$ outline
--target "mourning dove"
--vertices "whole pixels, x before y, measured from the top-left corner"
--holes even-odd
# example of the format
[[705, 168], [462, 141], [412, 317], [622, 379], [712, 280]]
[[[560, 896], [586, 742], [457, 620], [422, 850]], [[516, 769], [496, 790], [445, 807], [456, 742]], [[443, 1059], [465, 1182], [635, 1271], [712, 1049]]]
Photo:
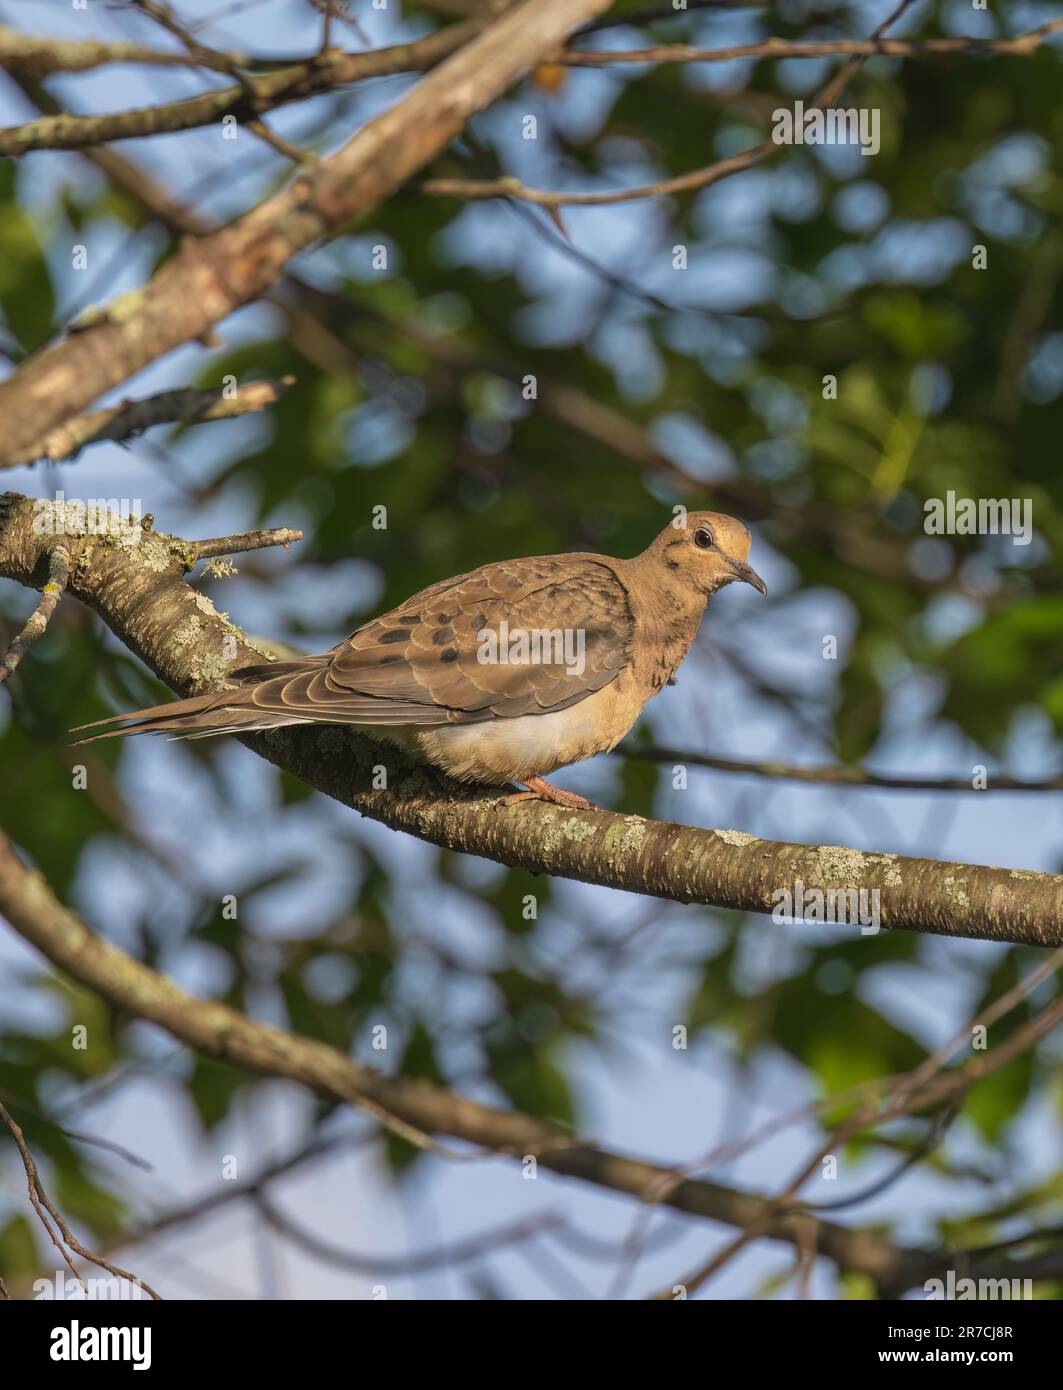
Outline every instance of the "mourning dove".
[[690, 648], [710, 596], [737, 579], [766, 594], [764, 582], [747, 563], [751, 534], [734, 518], [707, 511], [677, 515], [645, 551], [630, 560], [577, 552], [493, 563], [429, 587], [361, 628], [328, 652], [233, 671], [228, 689], [118, 716], [82, 728], [119, 721], [125, 726], [94, 737], [158, 731], [189, 738], [309, 723], [349, 724], [386, 737], [459, 780], [492, 785], [523, 784], [507, 801], [536, 797], [568, 806], [588, 807], [586, 799], [550, 785], [544, 775], [614, 747], [633, 726], [647, 701], [669, 683]]

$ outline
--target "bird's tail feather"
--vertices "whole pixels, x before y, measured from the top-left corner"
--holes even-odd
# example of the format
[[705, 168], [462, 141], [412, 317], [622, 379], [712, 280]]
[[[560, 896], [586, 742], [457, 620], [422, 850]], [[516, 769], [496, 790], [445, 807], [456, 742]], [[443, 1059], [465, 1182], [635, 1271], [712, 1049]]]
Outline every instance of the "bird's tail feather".
[[316, 657], [244, 668], [229, 675], [229, 689], [108, 717], [73, 728], [72, 734], [94, 729], [102, 730], [76, 741], [74, 747], [107, 738], [161, 732], [177, 739], [208, 737], [220, 734], [267, 730], [296, 724], [327, 723], [363, 726], [434, 725], [448, 722], [452, 713], [444, 707], [407, 698], [391, 698], [350, 688], [329, 686], [325, 677], [325, 698], [315, 697], [313, 686], [327, 665], [327, 658]]
[[307, 658], [241, 668], [230, 674], [231, 688], [221, 692], [198, 695], [139, 710], [114, 715], [73, 728], [72, 733], [98, 728], [104, 731], [76, 741], [74, 747], [101, 739], [147, 733], [167, 733], [173, 738], [182, 739], [273, 728], [292, 723], [307, 722], [304, 718], [262, 708], [253, 704], [250, 694], [256, 684], [267, 678], [282, 677], [301, 671], [310, 663]]
[[306, 722], [296, 717], [287, 717], [244, 704], [239, 693], [231, 692], [203, 695], [113, 716], [76, 727], [70, 732], [79, 732], [107, 725], [115, 726], [75, 741], [75, 747], [102, 739], [146, 733], [165, 733], [175, 738], [193, 738], [276, 727], [287, 723]]

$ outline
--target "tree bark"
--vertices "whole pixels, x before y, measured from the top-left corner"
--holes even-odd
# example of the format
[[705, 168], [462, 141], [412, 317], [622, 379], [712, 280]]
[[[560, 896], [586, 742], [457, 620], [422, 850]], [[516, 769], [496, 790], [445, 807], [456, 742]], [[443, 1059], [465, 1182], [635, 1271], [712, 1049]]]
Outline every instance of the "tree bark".
[[[704, 829], [602, 811], [574, 811], [532, 802], [506, 807], [496, 790], [461, 787], [429, 768], [409, 763], [392, 747], [340, 726], [310, 726], [242, 736], [247, 746], [322, 792], [390, 826], [442, 846], [530, 870], [687, 903], [772, 912], [777, 891], [875, 893], [881, 927], [1042, 946], [1063, 945], [1063, 876], [858, 850], [843, 846], [815, 846], [761, 839], [734, 829]], [[224, 687], [228, 671], [269, 658], [182, 579], [197, 559], [194, 544], [152, 531], [138, 531], [133, 544], [113, 535], [47, 535], [34, 527], [35, 501], [10, 492], [0, 495], [0, 574], [28, 585], [43, 585], [49, 548], [60, 538], [71, 554], [69, 590], [96, 610], [120, 639], [172, 687], [185, 695]], [[51, 520], [67, 532], [85, 521], [59, 507]], [[373, 789], [374, 774], [382, 766], [387, 769], [387, 789]]]

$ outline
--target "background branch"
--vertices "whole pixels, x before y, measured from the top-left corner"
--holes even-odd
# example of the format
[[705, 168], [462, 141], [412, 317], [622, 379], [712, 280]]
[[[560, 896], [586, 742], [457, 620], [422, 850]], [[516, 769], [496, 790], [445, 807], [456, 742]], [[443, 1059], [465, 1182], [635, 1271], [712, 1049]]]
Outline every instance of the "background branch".
[[273, 381], [251, 381], [241, 384], [231, 396], [225, 388], [196, 389], [178, 388], [139, 400], [127, 400], [114, 407], [77, 416], [54, 429], [18, 455], [0, 462], [0, 467], [18, 467], [41, 461], [54, 462], [75, 460], [84, 448], [92, 444], [108, 441], [124, 443], [155, 426], [173, 423], [194, 424], [233, 418], [263, 410], [275, 402], [295, 380], [292, 375]]
[[986, 773], [986, 786], [976, 787], [973, 777], [929, 777], [877, 774], [860, 767], [841, 764], [830, 766], [809, 767], [777, 761], [753, 761], [730, 759], [662, 746], [627, 743], [616, 750], [616, 756], [657, 763], [700, 767], [728, 773], [815, 784], [900, 790], [984, 792], [993, 791], [1037, 792], [1063, 790], [1063, 777], [1040, 779], [1022, 779], [996, 772]]
[[470, 115], [486, 106], [581, 22], [608, 9], [609, 0], [536, 0], [505, 13], [386, 112], [367, 123], [338, 151], [244, 216], [194, 243], [185, 243], [147, 285], [111, 305], [97, 324], [28, 359], [0, 388], [0, 413], [6, 424], [0, 460], [20, 455], [38, 436], [179, 344], [200, 338], [234, 310], [271, 288], [292, 256], [341, 223], [370, 209], [443, 149], [459, 133]]
[[1024, 34], [1009, 38], [984, 39], [971, 37], [949, 37], [915, 40], [881, 38], [864, 40], [798, 40], [775, 38], [723, 48], [709, 49], [680, 44], [659, 45], [639, 50], [589, 50], [565, 48], [551, 56], [550, 62], [570, 66], [601, 67], [630, 63], [672, 64], [733, 61], [741, 59], [794, 59], [838, 56], [919, 58], [961, 54], [1027, 55], [1063, 27], [1063, 19], [1054, 19]]
[[[584, 1143], [563, 1131], [521, 1112], [494, 1110], [428, 1082], [386, 1078], [349, 1060], [328, 1046], [252, 1020], [221, 1003], [196, 998], [92, 932], [56, 900], [41, 876], [25, 867], [0, 832], [0, 909], [18, 933], [62, 970], [119, 1007], [159, 1026], [186, 1045], [251, 1071], [296, 1081], [330, 1098], [386, 1114], [419, 1130], [447, 1135], [478, 1147], [519, 1159], [532, 1154], [550, 1170], [642, 1199], [659, 1201], [682, 1212], [757, 1231], [767, 1237], [797, 1243], [809, 1218], [798, 1212], [776, 1217], [760, 1197], [703, 1180], [676, 1179], [672, 1171]], [[903, 1251], [873, 1233], [817, 1221], [820, 1252], [845, 1268], [895, 1283], [920, 1277], [923, 1262], [920, 1253]]]
[[[18, 156], [36, 150], [74, 150], [118, 140], [182, 131], [209, 125], [231, 114], [239, 120], [251, 120], [279, 107], [367, 79], [429, 70], [486, 27], [489, 15], [479, 19], [446, 26], [418, 40], [364, 53], [329, 52], [279, 70], [247, 77], [246, 81], [161, 105], [95, 115], [48, 115], [19, 126], [0, 130], [0, 155]], [[174, 55], [174, 59], [202, 67], [201, 57], [188, 54]], [[228, 55], [215, 55], [218, 68], [228, 70]]]
[[[802, 1251], [813, 1235], [817, 1251], [845, 1270], [865, 1274], [892, 1297], [957, 1262], [986, 1259], [985, 1272], [1025, 1273], [1022, 1263], [996, 1260], [1000, 1246], [973, 1253], [943, 1249], [921, 1250], [895, 1246], [874, 1231], [835, 1225], [792, 1201], [805, 1176], [819, 1164], [815, 1157], [777, 1199], [768, 1199], [590, 1145], [552, 1125], [517, 1111], [500, 1111], [454, 1094], [435, 1083], [385, 1077], [352, 1061], [325, 1044], [249, 1018], [223, 1003], [198, 999], [94, 933], [56, 900], [41, 875], [25, 867], [0, 831], [0, 909], [17, 932], [60, 969], [121, 1009], [159, 1026], [188, 1047], [257, 1073], [294, 1080], [329, 1098], [360, 1107], [416, 1132], [445, 1134], [482, 1149], [520, 1160], [533, 1154], [542, 1166], [567, 1176], [738, 1228], [741, 1235], [694, 1278], [705, 1280], [732, 1251], [755, 1238], [782, 1240]], [[944, 1078], [945, 1086], [930, 1086], [934, 1057], [888, 1092], [878, 1119], [897, 1114], [896, 1100], [912, 1110], [916, 1084], [928, 1088], [918, 1102], [923, 1108], [953, 1097], [1047, 1033], [1047, 1025], [1036, 1018], [992, 1059], [983, 1056]], [[876, 1118], [874, 1098], [826, 1139], [823, 1151], [833, 1150]], [[261, 1197], [266, 1182], [302, 1160], [302, 1153], [271, 1168], [231, 1195]], [[994, 1015], [1012, 1006], [1044, 976], [1040, 970], [995, 1005]], [[362, 1267], [371, 1260], [327, 1246], [329, 1260]], [[133, 1239], [187, 1218], [184, 1211], [132, 1234]], [[70, 1248], [124, 1277], [130, 1277], [71, 1242]], [[1053, 1277], [1059, 1267], [1050, 1260], [1029, 1277]], [[213, 1205], [210, 1198], [189, 1210], [198, 1215]], [[1060, 995], [1047, 1013], [1057, 1019], [1063, 999]], [[301, 1242], [314, 1239], [299, 1229]], [[271, 1207], [270, 1220], [281, 1220]]]
[[107, 1271], [117, 1278], [127, 1281], [146, 1290], [152, 1298], [158, 1300], [160, 1296], [151, 1286], [80, 1243], [46, 1192], [33, 1157], [26, 1143], [22, 1129], [0, 1101], [0, 1119], [12, 1134], [25, 1170], [31, 1203], [52, 1242], [76, 1278], [80, 1279], [67, 1251], [71, 1250], [85, 1260]]

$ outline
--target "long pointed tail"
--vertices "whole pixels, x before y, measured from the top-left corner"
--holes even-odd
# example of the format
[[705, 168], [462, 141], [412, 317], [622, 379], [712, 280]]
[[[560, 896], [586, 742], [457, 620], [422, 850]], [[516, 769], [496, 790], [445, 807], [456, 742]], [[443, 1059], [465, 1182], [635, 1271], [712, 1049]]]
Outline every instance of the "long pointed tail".
[[244, 715], [261, 718], [261, 711], [241, 710], [239, 703], [240, 697], [235, 691], [194, 697], [117, 715], [75, 727], [69, 732], [76, 733], [108, 725], [115, 726], [75, 741], [73, 747], [107, 738], [144, 733], [168, 733], [177, 737], [190, 737], [199, 734], [213, 734], [248, 727]]
[[254, 686], [265, 677], [284, 676], [305, 666], [300, 662], [279, 662], [257, 667], [249, 667], [233, 673], [234, 688], [218, 693], [199, 695], [140, 710], [123, 713], [76, 727], [69, 732], [76, 733], [88, 729], [102, 728], [102, 732], [75, 741], [74, 747], [101, 739], [147, 733], [165, 733], [175, 738], [209, 737], [220, 734], [278, 727], [285, 724], [307, 722], [303, 718], [265, 710], [251, 701], [250, 693]]

